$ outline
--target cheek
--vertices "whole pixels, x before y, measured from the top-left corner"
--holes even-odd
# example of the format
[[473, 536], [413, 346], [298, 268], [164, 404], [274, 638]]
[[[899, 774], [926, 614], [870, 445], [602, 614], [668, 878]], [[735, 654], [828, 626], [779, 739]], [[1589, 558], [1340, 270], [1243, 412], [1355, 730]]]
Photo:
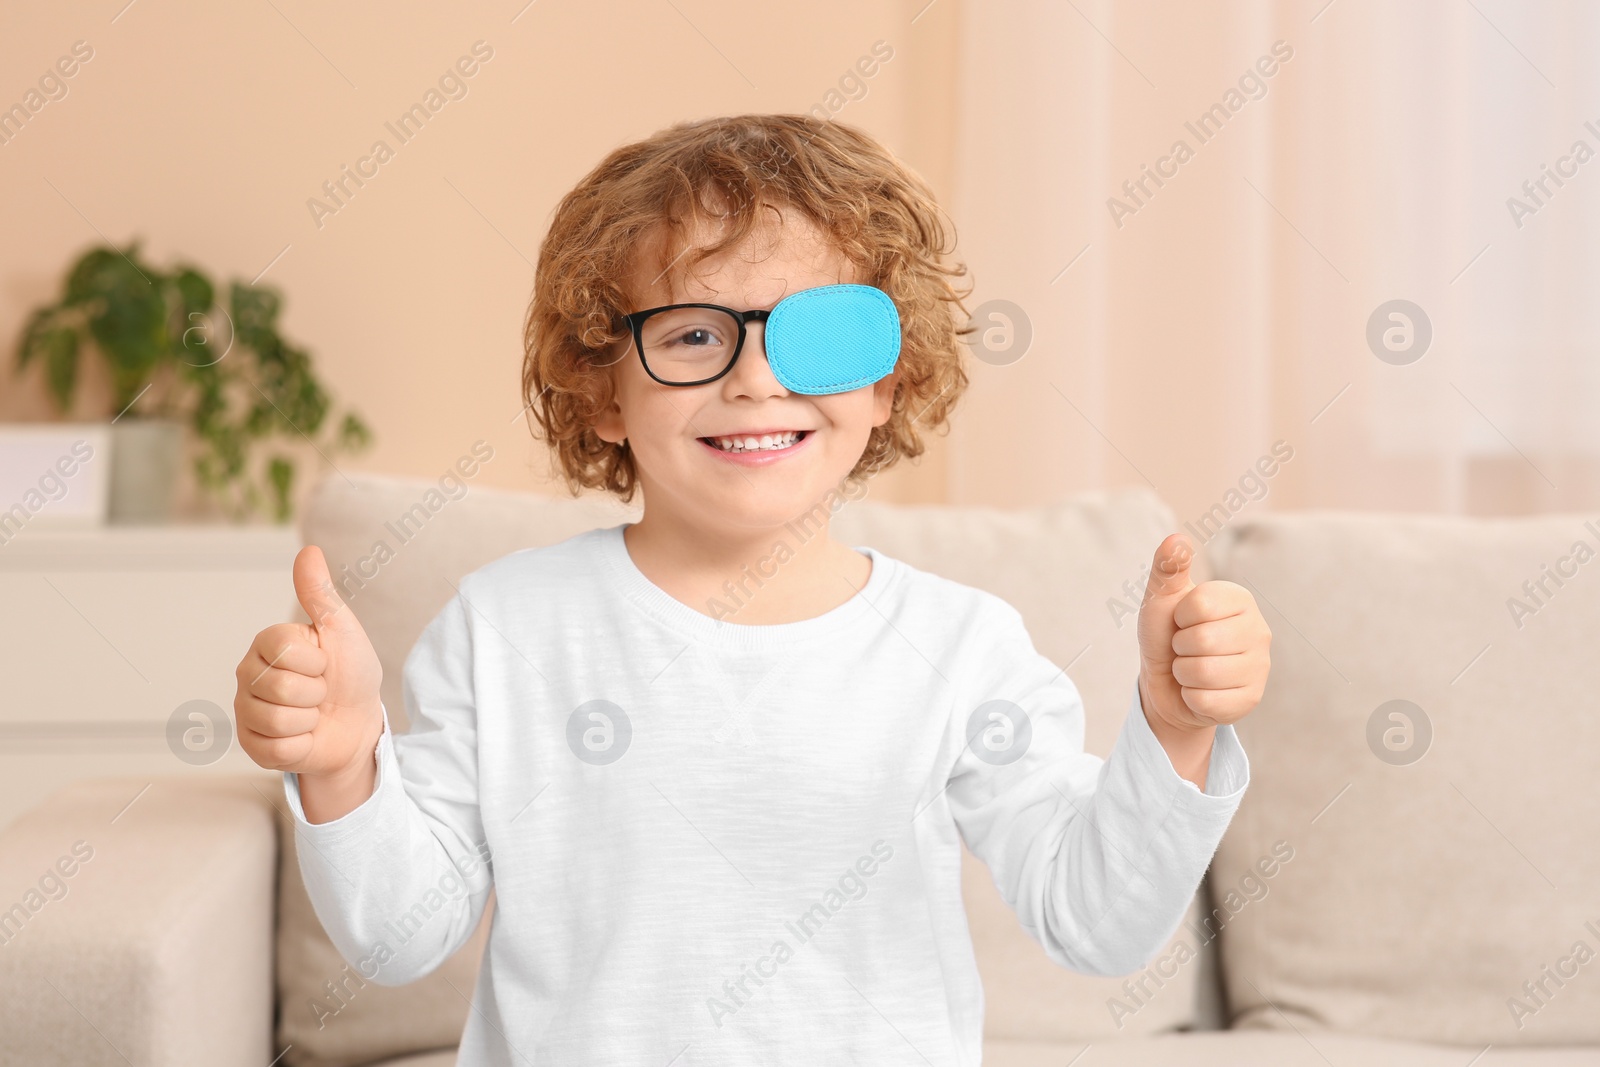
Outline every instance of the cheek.
[[666, 390], [647, 378], [641, 369], [635, 365], [615, 368], [615, 401], [620, 410], [629, 437], [640, 441], [679, 433], [684, 428], [684, 413], [691, 409], [678, 399], [666, 396]]
[[677, 462], [666, 457], [679, 456], [685, 444], [699, 447], [694, 439], [714, 425], [707, 413], [709, 402], [694, 389], [667, 389], [647, 380], [643, 383], [629, 383], [619, 391], [618, 400], [634, 451], [647, 465], [655, 457], [659, 463]]
[[825, 420], [841, 435], [866, 437], [870, 432], [876, 419], [878, 405], [873, 387], [866, 387], [848, 393], [816, 398], [814, 402]]
[[657, 397], [643, 397], [636, 400], [627, 416], [631, 433], [641, 441], [661, 442], [664, 446], [689, 436], [694, 436], [692, 424], [685, 421], [684, 413]]

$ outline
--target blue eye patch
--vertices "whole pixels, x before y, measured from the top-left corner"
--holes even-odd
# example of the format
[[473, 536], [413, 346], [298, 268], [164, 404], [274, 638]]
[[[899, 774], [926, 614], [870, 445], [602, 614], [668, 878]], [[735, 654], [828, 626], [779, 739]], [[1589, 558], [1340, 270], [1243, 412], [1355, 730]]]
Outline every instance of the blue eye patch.
[[897, 308], [890, 297], [877, 287], [854, 284], [838, 284], [802, 290], [783, 299], [769, 312], [765, 325], [765, 346], [770, 368], [777, 381], [792, 392], [810, 395], [826, 395], [849, 391], [880, 381], [895, 368], [901, 346], [901, 324]]

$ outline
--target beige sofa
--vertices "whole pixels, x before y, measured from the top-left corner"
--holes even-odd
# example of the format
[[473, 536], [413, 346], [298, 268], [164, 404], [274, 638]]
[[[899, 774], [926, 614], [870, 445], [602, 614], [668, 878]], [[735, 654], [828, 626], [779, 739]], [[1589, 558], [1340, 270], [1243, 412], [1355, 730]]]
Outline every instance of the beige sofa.
[[[1135, 1065], [1574, 1065], [1600, 1061], [1600, 861], [1600, 700], [1600, 571], [1574, 543], [1600, 544], [1600, 532], [1576, 515], [1500, 521], [1321, 513], [1229, 517], [1221, 508], [1190, 536], [1206, 542], [1201, 566], [1253, 590], [1274, 630], [1274, 671], [1262, 706], [1240, 727], [1254, 779], [1188, 921], [1147, 970], [1122, 980], [1076, 976], [1051, 965], [1002, 905], [985, 869], [968, 855], [963, 886], [986, 991], [986, 1064], [996, 1067]], [[80, 781], [54, 794], [0, 835], [0, 1065], [113, 1064], [226, 1067], [452, 1064], [487, 926], [442, 970], [404, 988], [377, 987], [339, 957], [321, 931], [300, 883], [279, 776], [188, 773], [175, 760], [173, 776]], [[1087, 704], [1089, 749], [1109, 752], [1137, 669], [1132, 614], [1153, 547], [1177, 525], [1164, 503], [1145, 491], [1116, 491], [1022, 512], [850, 503], [834, 517], [837, 535], [1005, 597], [1022, 611], [1039, 649], [1069, 669]], [[322, 546], [384, 661], [386, 703], [401, 730], [400, 668], [409, 646], [462, 574], [504, 553], [633, 516], [619, 505], [472, 489], [457, 500], [430, 483], [367, 477], [325, 481], [304, 521], [305, 538]]]

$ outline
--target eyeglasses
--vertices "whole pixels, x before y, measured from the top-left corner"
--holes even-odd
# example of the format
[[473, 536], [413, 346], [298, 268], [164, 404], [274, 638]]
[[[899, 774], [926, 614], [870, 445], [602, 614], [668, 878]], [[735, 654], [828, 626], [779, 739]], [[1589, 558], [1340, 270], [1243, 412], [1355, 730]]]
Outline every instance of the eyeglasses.
[[775, 378], [789, 391], [818, 396], [847, 391], [879, 381], [895, 368], [901, 345], [900, 316], [890, 296], [873, 286], [842, 284], [802, 290], [788, 296], [770, 310], [743, 311], [704, 302], [667, 305], [621, 316], [630, 328], [643, 366], [652, 379], [667, 386], [695, 386], [717, 381], [731, 370], [745, 344], [748, 323], [764, 323], [767, 358]]

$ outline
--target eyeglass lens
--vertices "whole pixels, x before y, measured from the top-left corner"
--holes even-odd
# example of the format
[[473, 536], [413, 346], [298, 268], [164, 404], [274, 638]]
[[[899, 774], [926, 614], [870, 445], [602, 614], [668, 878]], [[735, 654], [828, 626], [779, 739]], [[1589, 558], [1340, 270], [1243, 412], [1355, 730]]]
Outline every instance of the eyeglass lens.
[[708, 308], [680, 308], [654, 314], [644, 321], [640, 330], [645, 363], [658, 378], [668, 382], [695, 382], [713, 377], [725, 369], [734, 357], [739, 335], [739, 320], [724, 312]]

